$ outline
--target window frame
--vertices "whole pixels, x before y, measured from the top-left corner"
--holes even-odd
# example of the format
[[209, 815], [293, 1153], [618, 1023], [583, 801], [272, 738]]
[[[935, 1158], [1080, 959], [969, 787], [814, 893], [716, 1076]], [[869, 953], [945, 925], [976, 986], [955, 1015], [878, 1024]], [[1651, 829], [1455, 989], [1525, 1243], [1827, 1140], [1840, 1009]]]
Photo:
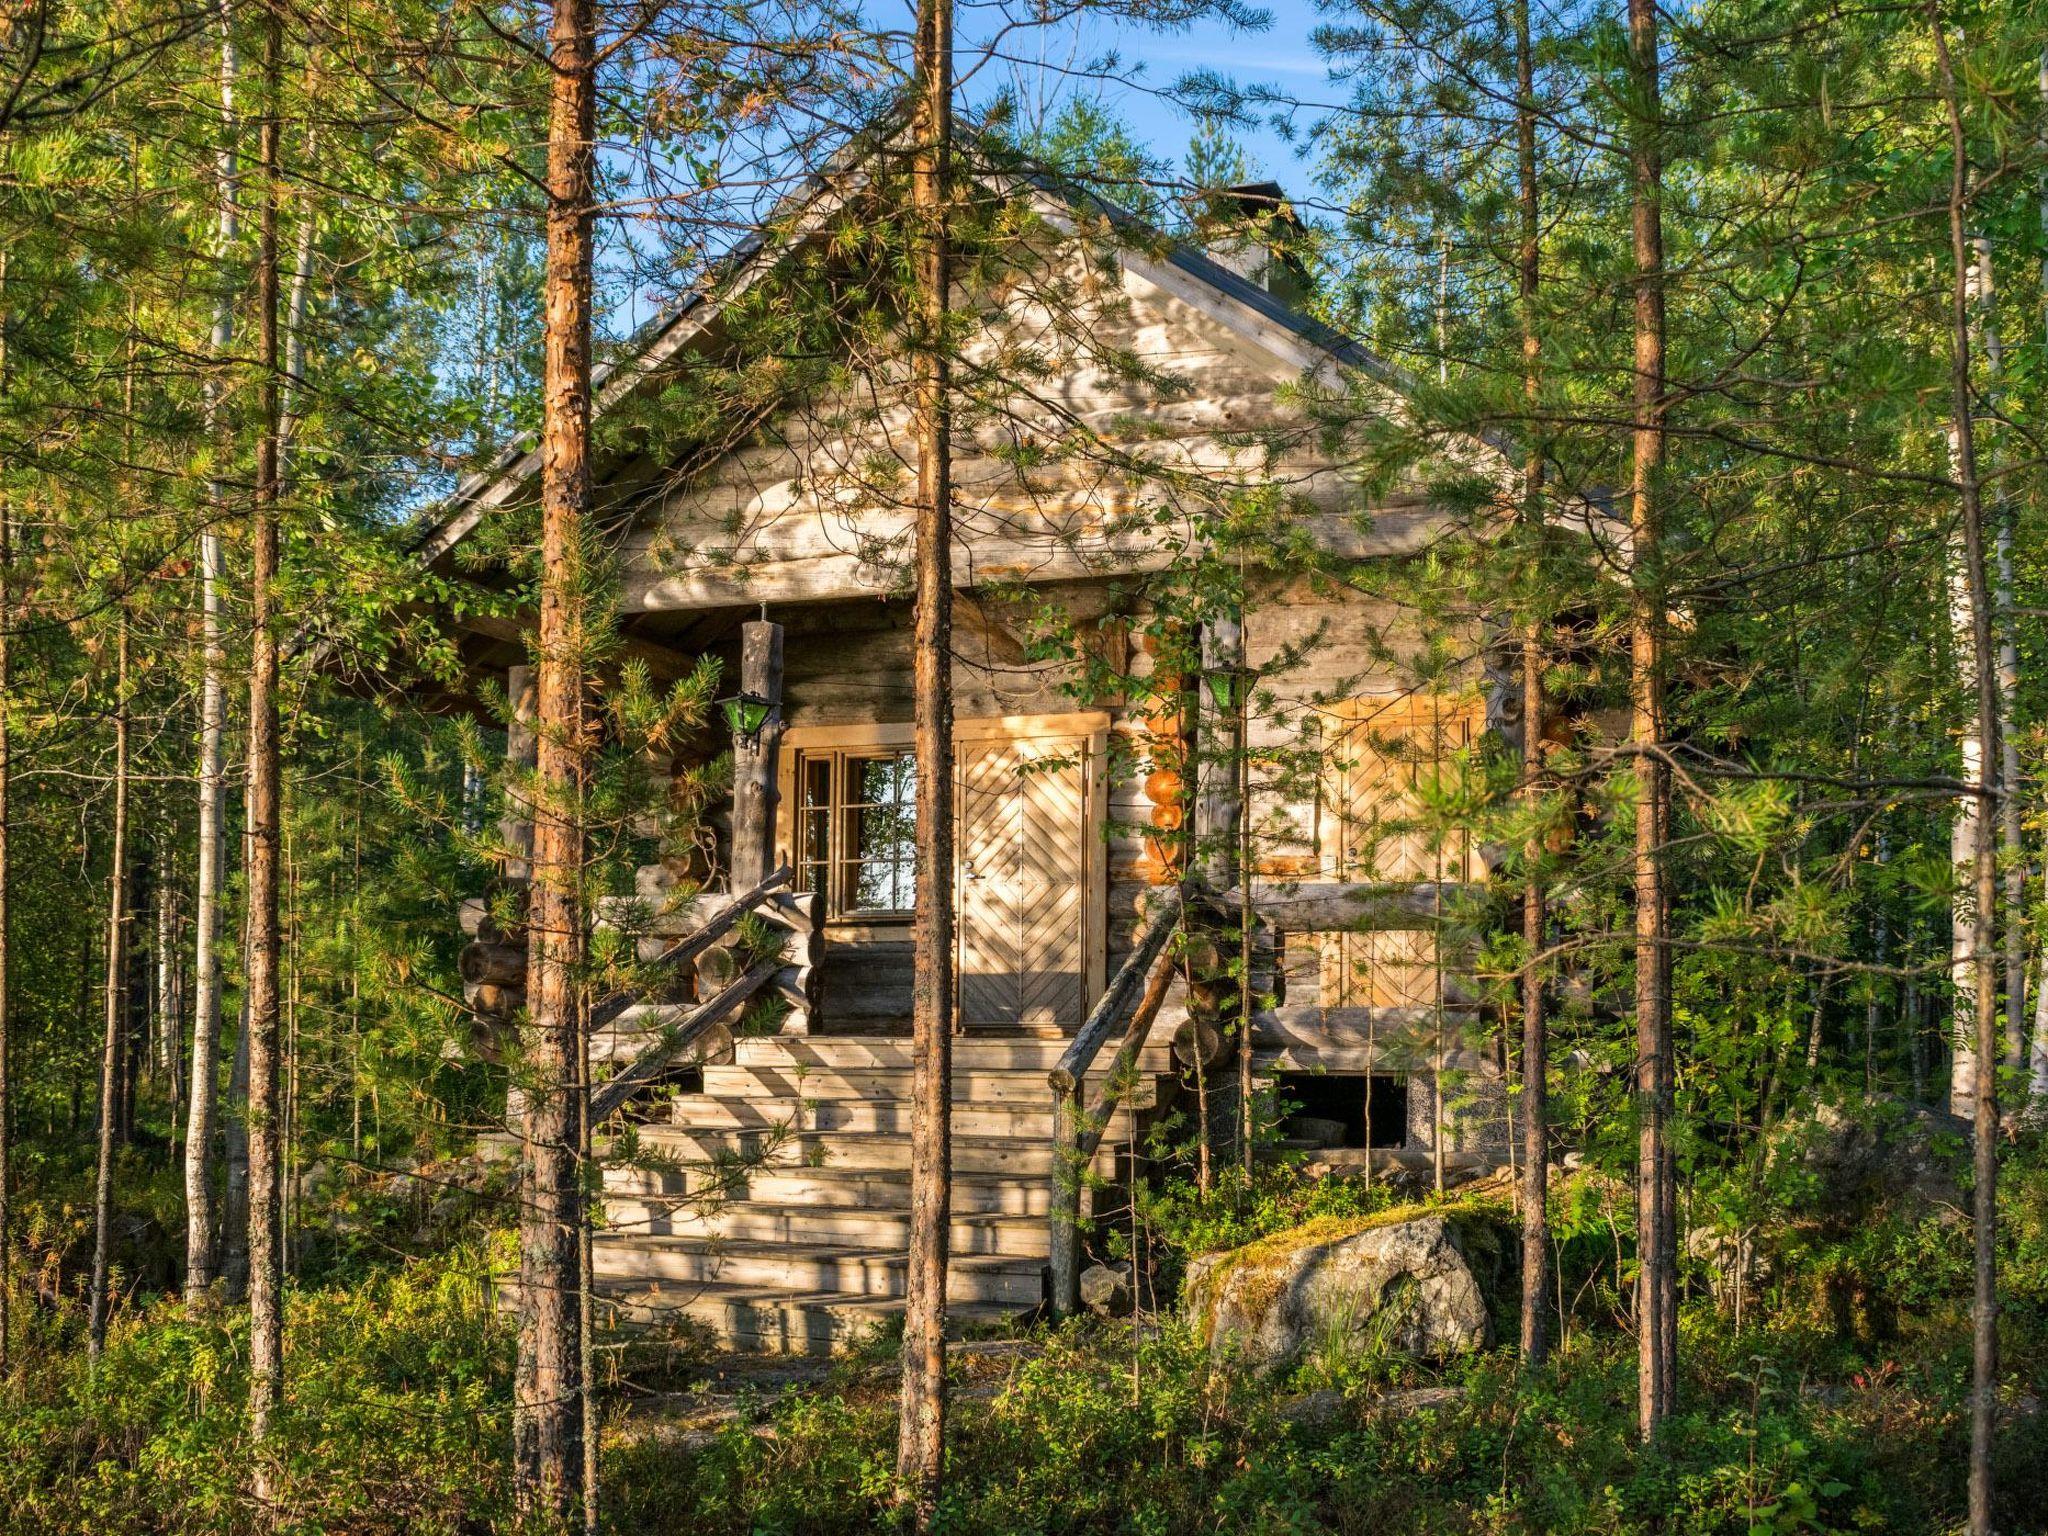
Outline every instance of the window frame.
[[[801, 765], [806, 759], [833, 755], [875, 755], [894, 749], [909, 750], [915, 741], [912, 722], [794, 723], [783, 730], [778, 763], [777, 861], [799, 876], [798, 852], [801, 844]], [[990, 739], [1084, 736], [1090, 738], [1089, 823], [1098, 827], [1108, 814], [1104, 773], [1111, 716], [1104, 710], [1028, 716], [954, 717], [953, 743]], [[821, 917], [839, 942], [906, 941], [913, 914], [878, 914], [838, 911], [829, 899], [820, 901]], [[1099, 838], [1089, 838], [1089, 985], [1096, 996], [1106, 984], [1106, 937]]]
[[[909, 800], [868, 801], [848, 795], [852, 765], [874, 761], [908, 762], [915, 773], [914, 751], [907, 741], [792, 747], [785, 770], [790, 800], [790, 865], [797, 890], [818, 892], [827, 920], [857, 923], [906, 924], [914, 918], [915, 838], [915, 792], [913, 776]], [[858, 846], [860, 810], [881, 806], [909, 813], [913, 841], [908, 859], [863, 859]], [[911, 883], [912, 904], [900, 907], [862, 907], [855, 900], [861, 868], [872, 862], [906, 873]], [[823, 808], [827, 847], [822, 854], [814, 854], [809, 842], [814, 807], [807, 796], [812, 768], [822, 765], [828, 767], [828, 794]], [[821, 886], [808, 884], [814, 871], [823, 875]]]

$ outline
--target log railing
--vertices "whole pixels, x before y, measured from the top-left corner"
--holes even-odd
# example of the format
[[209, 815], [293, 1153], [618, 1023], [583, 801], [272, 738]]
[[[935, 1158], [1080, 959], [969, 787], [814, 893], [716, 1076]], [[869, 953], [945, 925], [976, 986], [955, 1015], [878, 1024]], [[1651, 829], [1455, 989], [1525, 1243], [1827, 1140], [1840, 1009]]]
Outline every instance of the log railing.
[[[1362, 882], [1326, 881], [1255, 881], [1251, 900], [1259, 923], [1279, 932], [1330, 932], [1413, 929], [1439, 923], [1484, 887], [1452, 882]], [[1233, 886], [1215, 899], [1227, 913], [1244, 907], [1243, 889]]]
[[[1179, 918], [1183, 898], [1178, 887], [1166, 887], [1152, 905], [1131, 952], [1048, 1077], [1053, 1093], [1053, 1190], [1050, 1215], [1050, 1303], [1056, 1315], [1069, 1315], [1079, 1308], [1080, 1200], [1083, 1181], [1108, 1126], [1132, 1081], [1139, 1055], [1172, 980], [1173, 966], [1168, 943]], [[1091, 1064], [1120, 1021], [1124, 1024], [1123, 1036], [1094, 1099], [1083, 1109], [1080, 1094]]]
[[[662, 949], [652, 960], [657, 967], [668, 970], [695, 967], [699, 1000], [656, 1009], [654, 1037], [611, 1077], [591, 1091], [590, 1116], [594, 1123], [612, 1114], [660, 1076], [667, 1066], [759, 994], [772, 991], [807, 1009], [814, 998], [818, 934], [813, 901], [790, 895], [790, 871], [781, 867], [738, 896], [714, 906], [696, 929]], [[783, 931], [785, 941], [771, 954], [747, 958], [725, 942], [742, 919], [752, 913]], [[613, 1023], [640, 999], [636, 993], [622, 991], [593, 1006], [589, 1025], [593, 1031]], [[705, 966], [706, 959], [727, 952], [734, 956], [721, 971]]]
[[[1131, 952], [1049, 1076], [1053, 1095], [1054, 1184], [1050, 1222], [1050, 1303], [1055, 1315], [1069, 1315], [1079, 1309], [1080, 1195], [1087, 1170], [1130, 1083], [1140, 1053], [1170, 985], [1174, 968], [1167, 943], [1181, 915], [1182, 893], [1167, 887], [1150, 910]], [[1476, 888], [1455, 883], [1261, 882], [1254, 885], [1252, 904], [1261, 925], [1277, 933], [1413, 928], [1441, 922], [1447, 910]], [[1284, 1048], [1308, 1021], [1294, 1017], [1303, 1011], [1262, 1009], [1255, 1019], [1254, 1041]], [[1083, 1108], [1080, 1089], [1098, 1053], [1121, 1023], [1124, 1033], [1095, 1097]], [[1244, 890], [1236, 886], [1210, 898], [1224, 915], [1243, 912]], [[1350, 1024], [1346, 1015], [1368, 1010], [1315, 1010], [1319, 1022]]]

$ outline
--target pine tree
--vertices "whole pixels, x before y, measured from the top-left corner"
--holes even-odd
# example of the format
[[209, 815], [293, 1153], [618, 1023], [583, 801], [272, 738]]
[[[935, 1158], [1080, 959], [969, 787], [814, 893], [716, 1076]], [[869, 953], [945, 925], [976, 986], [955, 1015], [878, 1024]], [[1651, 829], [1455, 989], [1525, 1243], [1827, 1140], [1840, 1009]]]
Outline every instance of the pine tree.
[[521, 1236], [520, 1325], [515, 1471], [522, 1506], [542, 1519], [567, 1523], [582, 1481], [580, 1333], [577, 1322], [582, 1173], [577, 1157], [576, 1065], [581, 1053], [577, 997], [584, 921], [581, 897], [585, 853], [578, 804], [585, 769], [586, 519], [591, 495], [590, 420], [597, 18], [591, 0], [555, 0], [548, 37], [551, 85], [548, 140], [541, 509], [542, 525], [536, 726], [539, 740], [529, 912], [529, 968], [522, 1062], [525, 1103]]
[[952, 0], [919, 0], [912, 116], [912, 199], [915, 281], [912, 310], [914, 427], [917, 443], [913, 654], [917, 910], [914, 929], [911, 1237], [907, 1277], [897, 1476], [920, 1531], [929, 1528], [941, 1491], [946, 1411], [946, 1290], [950, 1221], [954, 929], [951, 498], [949, 335], [951, 288], [950, 223], [953, 167]]

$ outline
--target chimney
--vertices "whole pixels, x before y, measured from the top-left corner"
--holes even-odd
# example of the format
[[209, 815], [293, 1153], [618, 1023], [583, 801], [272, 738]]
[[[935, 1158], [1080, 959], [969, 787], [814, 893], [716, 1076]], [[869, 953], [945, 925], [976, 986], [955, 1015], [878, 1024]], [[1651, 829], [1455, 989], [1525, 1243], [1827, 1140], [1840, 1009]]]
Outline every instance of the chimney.
[[1277, 182], [1263, 181], [1238, 184], [1209, 195], [1197, 222], [1208, 258], [1288, 304], [1300, 304], [1308, 293], [1307, 271], [1296, 251], [1306, 230]]

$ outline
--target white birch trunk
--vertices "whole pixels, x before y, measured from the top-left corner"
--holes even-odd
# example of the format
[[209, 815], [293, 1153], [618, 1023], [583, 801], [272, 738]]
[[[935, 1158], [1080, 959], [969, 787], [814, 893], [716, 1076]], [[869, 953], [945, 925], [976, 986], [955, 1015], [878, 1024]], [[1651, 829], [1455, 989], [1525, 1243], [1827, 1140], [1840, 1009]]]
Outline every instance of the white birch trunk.
[[[2037, 1113], [2048, 1104], [2048, 953], [2044, 953], [2035, 985], [2034, 1000], [2034, 1016], [2028, 1066], [2028, 1093], [2030, 1102]], [[2044, 873], [2044, 899], [2048, 899], [2048, 873]]]
[[[216, 1121], [220, 1015], [220, 985], [216, 951], [223, 854], [225, 679], [226, 658], [221, 625], [222, 552], [216, 524], [224, 514], [226, 483], [217, 473], [209, 490], [210, 518], [200, 537], [202, 600], [202, 657], [196, 886], [193, 913], [194, 996], [190, 1091], [185, 1156], [185, 1181], [188, 1218], [187, 1271], [188, 1300], [214, 1278], [218, 1218], [211, 1180]], [[232, 33], [232, 0], [219, 0], [219, 78], [222, 130], [215, 171], [218, 200], [217, 255], [224, 260], [238, 239], [234, 134], [237, 62]], [[224, 291], [214, 306], [210, 356], [217, 362], [228, 355], [233, 337], [233, 301]], [[207, 436], [218, 448], [219, 384], [209, 377], [203, 397]]]
[[[1975, 909], [1973, 878], [1978, 820], [1984, 813], [1980, 795], [1966, 792], [1959, 796], [1951, 831], [1951, 855], [1956, 874], [1952, 907], [1951, 973], [1955, 1001], [1947, 1033], [1953, 1052], [1949, 1094], [1949, 1111], [1967, 1120], [1973, 1113], [1979, 1065], [1974, 1045], [1976, 981], [1976, 955], [1973, 942]], [[1947, 576], [1950, 622], [1956, 639], [1955, 656], [1957, 689], [1965, 697], [1976, 689], [1976, 668], [1969, 641], [1974, 616], [1960, 549], [1951, 546]], [[1960, 780], [1972, 792], [1984, 784], [1983, 743], [1973, 723], [1964, 725], [1960, 741]]]
[[[2014, 592], [2013, 507], [2000, 479], [1994, 477], [1991, 503], [1995, 557], [1991, 571], [1993, 612], [1991, 617], [1998, 642], [1996, 661], [2000, 758], [1999, 842], [2002, 862], [2000, 911], [2006, 1027], [2003, 1055], [2014, 1069], [2024, 1068], [2027, 1042], [2026, 1019], [2025, 884], [2017, 738], [2013, 728], [2019, 680], [2018, 654], [2013, 612]], [[1989, 239], [1979, 236], [1972, 241], [1975, 265], [1975, 293], [1988, 399], [1994, 417], [2002, 408], [2003, 344], [1995, 313], [1996, 274], [1993, 250]], [[1997, 468], [1998, 446], [1995, 436], [1990, 443], [1993, 469]]]
[[[1977, 973], [1974, 943], [1976, 898], [1973, 886], [1978, 819], [1986, 813], [1981, 795], [1967, 793], [1960, 797], [1951, 831], [1951, 856], [1957, 870], [1952, 912], [1951, 974], [1954, 988], [1954, 1008], [1948, 1032], [1953, 1052], [1948, 1106], [1953, 1114], [1968, 1120], [1974, 1113], [1978, 1073], [1984, 1068], [1975, 1047]], [[1947, 575], [1950, 618], [1959, 690], [1964, 697], [1974, 696], [1979, 681], [1971, 637], [1975, 618], [1960, 537], [1951, 541]], [[1987, 366], [1994, 371], [2000, 359], [1995, 327], [1989, 317], [1995, 283], [1989, 243], [1981, 238], [1972, 241], [1971, 297], [1984, 338]], [[1973, 714], [1963, 728], [1960, 744], [1961, 780], [1972, 791], [1986, 783], [1984, 746]], [[1951, 452], [1955, 453], [1955, 432], [1951, 428]]]

